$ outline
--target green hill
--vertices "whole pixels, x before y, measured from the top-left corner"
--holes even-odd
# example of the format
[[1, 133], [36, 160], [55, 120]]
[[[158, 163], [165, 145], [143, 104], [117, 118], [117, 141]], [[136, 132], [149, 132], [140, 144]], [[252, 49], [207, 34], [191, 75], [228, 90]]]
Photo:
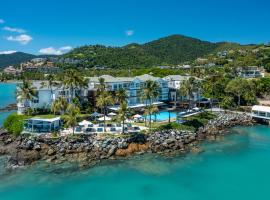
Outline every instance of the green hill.
[[121, 47], [108, 47], [100, 45], [93, 45], [80, 47], [75, 49], [69, 53], [63, 56], [66, 58], [81, 59], [86, 66], [90, 67], [98, 65], [107, 66], [114, 68], [141, 67], [146, 67], [162, 65], [175, 65], [180, 64], [187, 61], [193, 61], [197, 58], [202, 56], [222, 50], [246, 48], [247, 47], [234, 43], [226, 43], [228, 42], [215, 43], [204, 41], [197, 39], [180, 35], [174, 35], [166, 37], [148, 43], [142, 44], [138, 44], [134, 43]]
[[22, 62], [24, 62], [32, 59], [36, 57], [35, 55], [25, 53], [21, 52], [15, 52], [17, 53], [7, 54], [0, 54], [0, 68], [7, 67], [5, 66], [20, 64]]

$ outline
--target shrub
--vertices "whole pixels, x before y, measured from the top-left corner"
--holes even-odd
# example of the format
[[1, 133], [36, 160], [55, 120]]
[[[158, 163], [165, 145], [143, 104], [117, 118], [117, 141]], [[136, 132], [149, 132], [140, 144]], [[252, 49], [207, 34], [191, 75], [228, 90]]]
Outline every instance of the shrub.
[[23, 130], [23, 122], [24, 124], [23, 120], [26, 119], [27, 119], [27, 117], [23, 115], [12, 114], [7, 117], [8, 118], [4, 121], [4, 125], [3, 123], [5, 130], [6, 128], [8, 132], [15, 135], [19, 135]]

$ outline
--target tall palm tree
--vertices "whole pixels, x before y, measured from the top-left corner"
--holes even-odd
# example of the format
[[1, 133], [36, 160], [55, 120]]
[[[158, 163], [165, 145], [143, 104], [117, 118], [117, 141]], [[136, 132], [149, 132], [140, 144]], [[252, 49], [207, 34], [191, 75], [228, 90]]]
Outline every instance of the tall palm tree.
[[68, 107], [68, 103], [64, 97], [60, 97], [54, 101], [51, 107], [51, 111], [55, 114], [54, 115], [57, 113], [64, 114], [64, 112], [67, 108]]
[[[146, 111], [148, 107], [148, 105], [150, 106], [152, 105], [154, 100], [156, 100], [159, 95], [159, 91], [160, 87], [158, 83], [156, 81], [148, 80], [147, 80], [142, 90], [142, 95], [141, 97], [143, 101], [144, 99], [146, 106]], [[150, 126], [151, 124], [151, 114], [150, 116]], [[145, 125], [146, 123], [147, 117], [145, 117]]]
[[99, 80], [99, 84], [97, 90], [98, 94], [102, 93], [107, 90], [106, 89], [105, 79], [102, 77], [101, 77], [97, 80]]
[[80, 111], [79, 107], [75, 106], [74, 104], [70, 104], [67, 109], [66, 115], [64, 121], [65, 119], [65, 122], [68, 127], [72, 127], [73, 132], [73, 136], [74, 134], [75, 128], [78, 123], [78, 117], [80, 113]]
[[145, 111], [145, 115], [148, 115], [149, 117], [149, 127], [151, 131], [152, 125], [152, 116], [153, 114], [158, 112], [158, 107], [155, 105], [152, 104], [147, 106]]
[[102, 109], [103, 109], [104, 119], [104, 130], [106, 133], [106, 114], [107, 106], [111, 105], [115, 102], [114, 101], [110, 93], [106, 91], [104, 91], [98, 94], [100, 95], [98, 96], [96, 106]]
[[122, 88], [120, 89], [116, 92], [116, 101], [121, 104], [124, 102], [126, 102], [126, 101], [128, 97], [127, 93], [125, 89]]
[[21, 99], [24, 100], [24, 106], [28, 108], [31, 107], [31, 102], [36, 96], [37, 98], [37, 92], [35, 87], [33, 87], [32, 82], [24, 79], [22, 84], [19, 84], [18, 87], [17, 92], [16, 90], [18, 97], [19, 95]]
[[191, 109], [191, 102], [193, 98], [194, 100], [194, 97], [193, 92], [198, 91], [198, 85], [196, 79], [194, 77], [190, 77], [189, 79], [183, 81], [181, 85], [179, 90], [181, 95], [186, 96], [188, 96], [189, 105], [189, 109]]
[[128, 102], [124, 101], [120, 104], [120, 110], [119, 108], [117, 116], [118, 118], [122, 123], [122, 134], [124, 134], [124, 131], [125, 121], [128, 117], [130, 113], [130, 109], [128, 108], [127, 103]]
[[84, 78], [81, 73], [80, 74], [77, 70], [71, 69], [67, 69], [69, 70], [66, 70], [63, 77], [62, 76], [62, 80], [64, 87], [69, 89], [70, 91], [71, 100], [69, 101], [72, 101], [75, 96], [75, 90], [77, 89], [86, 88], [87, 86], [86, 78], [85, 80]]

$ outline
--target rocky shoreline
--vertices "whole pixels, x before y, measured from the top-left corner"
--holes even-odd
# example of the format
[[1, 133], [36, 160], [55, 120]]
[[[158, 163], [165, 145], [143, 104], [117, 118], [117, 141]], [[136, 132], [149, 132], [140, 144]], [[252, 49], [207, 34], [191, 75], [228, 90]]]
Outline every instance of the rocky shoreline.
[[104, 159], [116, 159], [120, 157], [126, 157], [134, 154], [153, 153], [166, 154], [193, 151], [199, 152], [197, 146], [198, 142], [207, 139], [214, 139], [219, 135], [223, 134], [225, 130], [233, 126], [242, 125], [252, 125], [252, 120], [250, 116], [244, 114], [230, 113], [224, 113], [219, 115], [214, 120], [210, 120], [206, 126], [199, 128], [197, 132], [184, 131], [178, 130], [167, 130], [157, 131], [150, 134], [139, 134], [128, 136], [114, 137], [116, 136], [86, 135], [80, 135], [65, 137], [53, 138], [26, 136], [22, 135], [17, 137], [12, 136], [5, 131], [4, 130], [0, 131], [0, 155], [8, 155], [7, 168], [14, 168], [29, 165], [41, 160], [53, 163], [59, 163], [67, 161], [72, 162], [77, 162], [83, 166], [89, 166], [94, 165]]

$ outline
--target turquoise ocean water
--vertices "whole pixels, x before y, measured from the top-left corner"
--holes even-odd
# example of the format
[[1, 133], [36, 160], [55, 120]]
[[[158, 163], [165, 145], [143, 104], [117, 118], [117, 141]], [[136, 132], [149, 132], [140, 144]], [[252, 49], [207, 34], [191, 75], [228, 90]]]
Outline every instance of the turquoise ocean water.
[[[167, 199], [204, 200], [243, 199], [247, 200], [262, 199], [270, 199], [270, 127], [264, 126], [255, 126], [253, 127], [241, 127], [233, 128], [230, 135], [222, 138], [218, 142], [205, 143], [200, 146], [205, 151], [200, 154], [191, 154], [167, 158], [154, 155], [144, 155], [122, 160], [116, 160], [106, 161], [93, 168], [82, 169], [77, 166], [68, 164], [54, 165], [49, 165], [42, 162], [28, 168], [8, 172], [5, 168], [6, 157], [0, 157], [0, 200], [63, 200], [74, 200], [81, 199], [98, 200], [117, 199], [142, 200], [146, 199], [161, 200]], [[15, 85], [9, 84], [0, 84], [0, 105], [3, 106], [15, 101], [14, 93], [15, 89]], [[8, 113], [0, 113], [0, 124], [3, 119]]]
[[[11, 103], [16, 103], [15, 91], [16, 89], [16, 84], [6, 83], [0, 83], [0, 108], [4, 107], [10, 104]], [[4, 120], [11, 112], [0, 112], [0, 127], [1, 127]]]
[[[51, 166], [41, 163], [26, 169], [8, 172], [0, 168], [0, 200], [10, 200], [23, 199], [32, 200], [37, 199], [42, 200], [55, 199], [59, 200], [90, 199], [88, 200], [123, 199], [136, 200], [145, 199], [162, 200], [166, 199], [205, 200], [242, 199], [249, 200], [270, 198], [269, 186], [270, 174], [270, 128], [265, 126], [255, 126], [253, 127], [239, 127], [231, 130], [232, 134], [223, 138], [219, 142], [205, 143], [202, 145], [203, 153], [199, 154], [190, 154], [183, 156], [177, 156], [173, 158], [167, 158], [151, 155], [146, 155], [129, 159], [104, 162], [94, 168], [86, 169], [79, 169], [75, 166], [64, 164], [56, 166]], [[5, 158], [2, 158], [2, 163], [4, 163]]]

